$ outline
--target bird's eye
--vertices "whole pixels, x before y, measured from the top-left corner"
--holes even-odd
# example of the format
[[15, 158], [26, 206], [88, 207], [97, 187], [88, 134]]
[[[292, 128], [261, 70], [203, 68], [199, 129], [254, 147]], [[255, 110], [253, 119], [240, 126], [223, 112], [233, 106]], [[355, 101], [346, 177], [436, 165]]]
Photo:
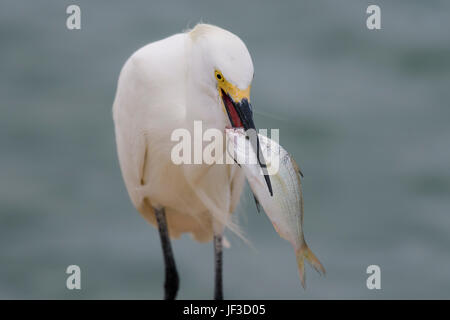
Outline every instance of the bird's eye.
[[224, 82], [224, 78], [220, 71], [216, 70], [215, 71], [215, 76], [217, 80], [222, 82], [223, 80]]

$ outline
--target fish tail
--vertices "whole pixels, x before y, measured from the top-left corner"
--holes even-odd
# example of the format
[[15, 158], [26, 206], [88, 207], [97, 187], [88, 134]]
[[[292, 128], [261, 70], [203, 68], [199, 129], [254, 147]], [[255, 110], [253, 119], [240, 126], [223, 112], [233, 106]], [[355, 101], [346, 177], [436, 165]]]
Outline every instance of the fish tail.
[[304, 263], [305, 258], [314, 268], [320, 275], [325, 275], [325, 272], [326, 273], [324, 268], [318, 259], [305, 243], [300, 249], [296, 251], [296, 255], [299, 272], [301, 283], [304, 289], [305, 288], [306, 288], [305, 278]]

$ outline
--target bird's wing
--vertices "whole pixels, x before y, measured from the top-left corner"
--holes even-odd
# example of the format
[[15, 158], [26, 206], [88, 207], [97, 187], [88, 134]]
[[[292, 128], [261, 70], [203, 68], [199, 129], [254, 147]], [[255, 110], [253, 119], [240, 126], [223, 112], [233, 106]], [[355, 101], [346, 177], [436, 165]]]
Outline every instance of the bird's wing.
[[157, 167], [167, 161], [161, 157], [166, 153], [170, 154], [170, 136], [174, 128], [180, 127], [179, 120], [184, 114], [184, 95], [179, 93], [184, 91], [180, 83], [183, 76], [179, 76], [184, 70], [184, 61], [179, 57], [183, 55], [183, 35], [176, 35], [165, 39], [152, 43], [136, 51], [127, 61], [121, 71], [118, 82], [116, 95], [113, 106], [113, 116], [115, 125], [116, 139], [120, 165], [127, 188], [129, 194], [135, 207], [139, 207], [143, 196], [148, 196], [148, 192], [142, 195], [144, 186], [148, 183], [153, 172], [158, 172]]
[[135, 207], [139, 207], [142, 202], [142, 197], [139, 192], [139, 187], [143, 186], [147, 182], [145, 176], [146, 166], [148, 155], [148, 151], [146, 143], [145, 134], [141, 133], [134, 134], [127, 130], [124, 130], [123, 123], [116, 124], [116, 141], [119, 160], [122, 173], [129, 195]]

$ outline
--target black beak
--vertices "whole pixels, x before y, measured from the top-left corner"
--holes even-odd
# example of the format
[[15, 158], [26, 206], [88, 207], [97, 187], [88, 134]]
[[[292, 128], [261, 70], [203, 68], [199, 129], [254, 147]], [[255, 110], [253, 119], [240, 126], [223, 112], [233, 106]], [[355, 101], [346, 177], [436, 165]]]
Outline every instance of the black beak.
[[[246, 98], [242, 99], [240, 102], [236, 103], [224, 92], [222, 92], [226, 109], [233, 127], [239, 127], [241, 124], [245, 130], [247, 135], [249, 138], [252, 145], [253, 149], [257, 151], [257, 156], [258, 162], [264, 173], [264, 176], [270, 195], [273, 196], [273, 192], [269, 175], [268, 174], [264, 157], [261, 150], [259, 140], [253, 118], [252, 106], [251, 105]], [[238, 122], [235, 116], [236, 112], [241, 123], [235, 123]], [[230, 110], [230, 102], [232, 102], [232, 107], [234, 107], [234, 110]]]

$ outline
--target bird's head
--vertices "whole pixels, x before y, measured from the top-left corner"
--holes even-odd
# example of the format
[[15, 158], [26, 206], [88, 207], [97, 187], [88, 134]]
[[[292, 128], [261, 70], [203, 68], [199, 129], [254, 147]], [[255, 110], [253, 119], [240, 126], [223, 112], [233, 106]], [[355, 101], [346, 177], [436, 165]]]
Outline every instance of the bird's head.
[[228, 31], [212, 25], [204, 24], [198, 24], [190, 33], [194, 43], [195, 56], [199, 58], [195, 69], [202, 73], [195, 76], [201, 77], [203, 87], [214, 97], [217, 102], [216, 106], [221, 109], [225, 126], [248, 129], [256, 129], [253, 120], [252, 109], [250, 103], [250, 91], [254, 73], [252, 60], [247, 48], [243, 42], [239, 37]]
[[[250, 97], [251, 83], [253, 79], [254, 73], [253, 63], [249, 52], [243, 41], [237, 36], [230, 32], [215, 26], [204, 24], [199, 24], [191, 31], [191, 35], [198, 50], [198, 54], [202, 72], [200, 76], [205, 87], [217, 97], [217, 105], [222, 111], [221, 115], [227, 126], [244, 129], [254, 144], [254, 148], [257, 152], [261, 167], [265, 169], [265, 162], [259, 147], [259, 140], [256, 131], [256, 127], [253, 118], [253, 111], [250, 102]], [[270, 194], [272, 194], [272, 189], [269, 176], [265, 174], [266, 181], [269, 189]]]

